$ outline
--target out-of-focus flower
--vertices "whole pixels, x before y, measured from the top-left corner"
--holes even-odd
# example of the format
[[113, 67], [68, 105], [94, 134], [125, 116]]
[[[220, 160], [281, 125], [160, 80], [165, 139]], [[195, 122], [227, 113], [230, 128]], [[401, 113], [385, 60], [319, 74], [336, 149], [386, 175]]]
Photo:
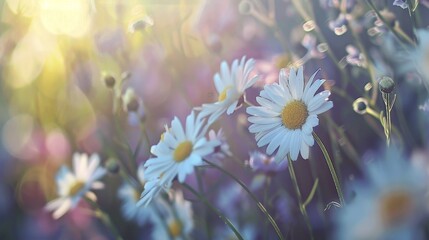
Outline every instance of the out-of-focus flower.
[[246, 196], [241, 186], [235, 183], [230, 183], [222, 188], [221, 194], [218, 194], [216, 201], [217, 207], [223, 212], [228, 213], [228, 217], [232, 219], [237, 219], [240, 212], [250, 207], [248, 200], [245, 196]]
[[227, 156], [232, 156], [232, 154], [230, 150], [229, 145], [224, 134], [222, 129], [219, 129], [217, 133], [213, 130], [209, 130], [208, 137], [209, 141], [217, 141], [221, 144], [216, 147], [215, 148], [213, 153], [207, 156], [207, 159], [211, 160], [211, 161], [224, 159]]
[[283, 68], [287, 67], [290, 63], [291, 59], [285, 55], [275, 55], [268, 60], [257, 60], [255, 66], [255, 72], [258, 74], [259, 78], [257, 82], [256, 82], [254, 86], [261, 87], [261, 88], [268, 84], [272, 84], [273, 82], [277, 81], [278, 77], [278, 72]]
[[318, 49], [317, 38], [310, 34], [305, 34], [301, 42], [301, 43], [307, 50], [307, 54], [309, 57], [310, 58], [319, 59], [323, 59], [325, 56], [325, 54]]
[[165, 202], [165, 206], [161, 209], [162, 218], [158, 217], [154, 219], [154, 229], [152, 235], [153, 239], [172, 239], [177, 240], [188, 239], [189, 235], [192, 231], [194, 226], [193, 221], [192, 215], [193, 215], [192, 209], [191, 202], [184, 200], [182, 191], [174, 191], [172, 198], [172, 206], [168, 206]]
[[283, 161], [279, 163], [275, 161], [274, 162], [274, 157], [267, 156], [267, 155], [258, 151], [254, 151], [250, 153], [249, 166], [255, 171], [261, 171], [267, 173], [273, 173], [285, 170], [287, 166], [287, 162]]
[[[122, 185], [118, 191], [118, 195], [121, 199], [123, 203], [121, 209], [123, 214], [126, 219], [130, 220], [134, 220], [140, 225], [144, 224], [153, 217], [154, 213], [154, 209], [150, 207], [137, 206], [137, 202], [139, 201], [140, 197], [140, 192], [136, 190], [133, 186], [126, 182], [122, 184]], [[140, 182], [143, 186], [145, 185], [144, 170], [143, 165], [139, 165], [137, 172], [138, 178]]]
[[339, 226], [336, 233], [336, 239], [391, 239], [395, 240], [404, 239], [423, 239], [423, 229], [419, 229], [419, 221], [427, 214], [427, 210], [425, 194], [427, 193], [427, 180], [424, 173], [421, 169], [415, 168], [408, 162], [404, 160], [400, 154], [393, 150], [389, 151], [378, 161], [371, 162], [366, 166], [365, 171], [368, 183], [359, 182], [352, 186], [356, 196], [354, 200], [346, 205], [337, 212], [337, 219]]
[[154, 26], [154, 22], [152, 18], [146, 15], [146, 16], [133, 22], [129, 25], [128, 30], [131, 33], [133, 33], [137, 31], [143, 31], [150, 27]]
[[339, 36], [344, 34], [347, 30], [347, 25], [346, 27], [347, 21], [346, 14], [340, 13], [336, 19], [329, 22], [329, 27], [335, 34]]
[[[145, 172], [146, 178], [150, 181], [155, 181], [151, 187], [170, 186], [173, 179], [177, 176], [180, 183], [185, 181], [186, 176], [194, 171], [194, 167], [203, 164], [202, 158], [214, 152], [215, 147], [221, 144], [216, 140], [207, 140], [205, 136], [207, 128], [203, 120], [192, 111], [190, 115], [186, 118], [186, 124], [185, 129], [176, 116], [172, 121], [170, 129], [163, 134], [163, 137], [159, 143], [152, 147], [151, 151], [156, 157], [148, 159], [144, 165], [147, 168]], [[141, 204], [149, 204], [149, 197], [145, 196], [153, 189], [145, 187], [142, 197]]]
[[327, 100], [331, 92], [328, 89], [315, 95], [316, 92], [325, 81], [320, 79], [314, 80], [317, 71], [312, 75], [307, 84], [304, 84], [303, 67], [299, 67], [298, 71], [292, 67], [287, 80], [285, 69], [282, 69], [279, 76], [279, 83], [265, 86], [256, 100], [262, 106], [253, 106], [247, 108], [247, 113], [251, 115], [247, 120], [253, 124], [249, 127], [249, 131], [256, 134], [255, 137], [258, 147], [268, 145], [266, 152], [270, 155], [277, 149], [275, 160], [280, 161], [284, 160], [289, 152], [292, 160], [297, 160], [299, 152], [304, 159], [308, 159], [309, 155], [309, 147], [315, 143], [312, 134], [313, 127], [317, 126], [319, 122], [317, 115], [326, 111], [333, 107], [333, 103]]
[[421, 105], [419, 105], [419, 109], [425, 112], [429, 112], [429, 99], [427, 100]]
[[359, 50], [355, 47], [352, 45], [347, 45], [346, 48], [346, 50], [348, 54], [346, 57], [346, 61], [351, 65], [361, 67], [366, 67], [366, 60], [363, 54], [359, 52]]
[[123, 96], [122, 95], [123, 110], [128, 113], [128, 121], [130, 125], [135, 126], [139, 124], [144, 118], [145, 113], [142, 99], [136, 95], [134, 89], [130, 88], [128, 88]]
[[229, 115], [233, 113], [236, 109], [240, 99], [243, 95], [246, 89], [250, 88], [258, 79], [258, 76], [250, 76], [254, 67], [255, 62], [252, 58], [246, 61], [246, 57], [242, 57], [241, 62], [237, 59], [232, 62], [231, 70], [224, 60], [221, 64], [221, 69], [220, 73], [216, 73], [214, 77], [214, 81], [216, 89], [219, 95], [218, 97], [218, 101], [214, 103], [204, 104], [202, 106], [200, 117], [204, 117], [209, 116], [208, 120], [209, 124], [213, 123], [215, 121], [225, 112]]
[[429, 66], [429, 30], [420, 29], [416, 31], [416, 36], [418, 40], [418, 44], [415, 48], [411, 50], [411, 52], [404, 55], [404, 63], [402, 67], [405, 71], [409, 70], [416, 69], [419, 74], [428, 81], [429, 79], [429, 68], [426, 66]]
[[85, 154], [75, 153], [73, 157], [73, 172], [70, 171], [68, 167], [62, 166], [59, 170], [56, 177], [57, 184], [58, 198], [47, 203], [45, 209], [49, 211], [53, 211], [53, 218], [58, 219], [71, 209], [75, 208], [83, 196], [88, 198], [96, 201], [96, 195], [89, 190], [94, 189], [100, 189], [104, 187], [104, 184], [98, 180], [106, 174], [106, 170], [99, 166], [100, 162], [99, 156], [97, 154], [93, 154], [89, 157]]
[[396, 6], [403, 8], [401, 9], [406, 9], [408, 8], [408, 4], [407, 1], [403, 0], [394, 0], [393, 5]]

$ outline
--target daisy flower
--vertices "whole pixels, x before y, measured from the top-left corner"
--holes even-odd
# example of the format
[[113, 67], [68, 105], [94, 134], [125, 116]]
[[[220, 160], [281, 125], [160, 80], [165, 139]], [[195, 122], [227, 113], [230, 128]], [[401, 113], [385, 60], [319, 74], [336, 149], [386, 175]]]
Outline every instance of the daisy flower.
[[317, 116], [333, 107], [333, 103], [327, 100], [331, 92], [328, 89], [315, 95], [316, 92], [325, 81], [320, 79], [314, 80], [317, 71], [312, 75], [308, 82], [304, 85], [303, 66], [297, 70], [293, 68], [290, 69], [289, 79], [287, 79], [285, 70], [281, 69], [279, 77], [279, 83], [275, 83], [265, 86], [256, 99], [261, 106], [252, 106], [247, 108], [247, 113], [253, 116], [248, 117], [248, 121], [252, 123], [248, 130], [255, 135], [258, 147], [268, 145], [266, 151], [268, 155], [272, 155], [276, 149], [275, 161], [284, 160], [289, 152], [291, 160], [297, 160], [299, 152], [304, 159], [308, 159], [309, 155], [309, 147], [314, 144], [314, 139], [312, 135], [313, 128], [319, 124], [319, 120]]
[[100, 162], [99, 156], [97, 154], [93, 154], [89, 157], [85, 154], [75, 153], [73, 157], [73, 172], [70, 171], [68, 167], [62, 166], [59, 170], [56, 177], [57, 187], [59, 198], [51, 201], [44, 208], [49, 211], [53, 211], [53, 218], [58, 219], [71, 209], [75, 208], [81, 199], [85, 196], [93, 200], [97, 200], [94, 193], [89, 190], [94, 189], [100, 189], [104, 187], [104, 184], [98, 180], [105, 175], [106, 171], [105, 169], [99, 166]]
[[335, 235], [336, 239], [348, 239], [352, 240], [369, 239], [390, 239], [394, 240], [407, 239], [423, 239], [424, 226], [419, 224], [428, 215], [427, 202], [427, 177], [422, 169], [414, 167], [408, 162], [403, 159], [400, 153], [391, 150], [379, 161], [373, 161], [366, 165], [364, 171], [367, 181], [357, 181], [349, 187], [354, 192], [356, 197], [349, 203], [337, 211], [336, 217], [337, 225]]
[[210, 130], [208, 134], [208, 139], [214, 141], [218, 141], [220, 144], [215, 148], [213, 153], [207, 156], [207, 157], [210, 161], [214, 161], [223, 159], [228, 156], [231, 157], [232, 155], [232, 151], [231, 153], [230, 148], [225, 136], [222, 128], [220, 129], [219, 129], [217, 133], [213, 130]]
[[[121, 209], [123, 214], [126, 219], [131, 220], [135, 220], [138, 224], [142, 225], [152, 218], [154, 213], [152, 208], [149, 207], [147, 208], [141, 206], [137, 206], [137, 203], [140, 199], [140, 192], [131, 185], [128, 182], [123, 183], [118, 192], [118, 197], [122, 200], [123, 204]], [[143, 165], [139, 165], [137, 172], [138, 178], [143, 187], [146, 183], [144, 175], [144, 169]]]
[[193, 220], [193, 215], [191, 202], [185, 200], [181, 191], [174, 191], [170, 196], [171, 205], [164, 200], [160, 200], [160, 204], [164, 206], [160, 206], [160, 216], [154, 217], [154, 229], [152, 235], [153, 239], [169, 239], [176, 240], [189, 239], [189, 235], [193, 229], [194, 225]]
[[245, 57], [242, 57], [240, 61], [238, 59], [234, 60], [230, 68], [224, 60], [221, 64], [221, 69], [220, 73], [216, 73], [214, 77], [215, 88], [218, 93], [218, 101], [214, 103], [204, 104], [202, 106], [200, 116], [203, 117], [209, 116], [208, 120], [209, 124], [213, 123], [215, 121], [225, 112], [230, 116], [238, 106], [239, 100], [243, 95], [246, 89], [250, 88], [258, 80], [258, 76], [250, 76], [255, 64], [254, 59], [248, 59], [247, 62]]
[[162, 187], [168, 189], [171, 185], [171, 183], [177, 175], [179, 182], [184, 182], [187, 175], [193, 172], [195, 166], [202, 165], [204, 157], [214, 152], [214, 150], [220, 143], [216, 140], [207, 140], [205, 136], [207, 129], [207, 125], [205, 125], [203, 120], [192, 111], [186, 118], [186, 127], [182, 125], [176, 116], [171, 123], [171, 128], [164, 132], [159, 143], [152, 147], [151, 151], [156, 157], [148, 159], [144, 165], [147, 169], [145, 171], [146, 178], [150, 181], [146, 183], [141, 202], [147, 204], [151, 198], [160, 192]]

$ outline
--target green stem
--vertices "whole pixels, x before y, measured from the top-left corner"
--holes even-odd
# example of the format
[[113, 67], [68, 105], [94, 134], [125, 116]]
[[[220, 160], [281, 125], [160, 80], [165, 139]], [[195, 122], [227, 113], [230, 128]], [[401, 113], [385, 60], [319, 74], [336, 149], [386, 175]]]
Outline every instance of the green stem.
[[219, 166], [211, 162], [204, 159], [204, 160], [207, 164], [216, 168], [233, 179], [234, 180], [246, 191], [255, 202], [259, 208], [266, 216], [275, 230], [277, 235], [279, 239], [283, 240], [284, 238], [277, 224], [273, 218], [268, 212], [264, 206], [257, 198], [247, 187], [243, 182], [227, 171]]
[[116, 240], [123, 240], [118, 231], [112, 222], [111, 219], [108, 214], [101, 210], [101, 209], [98, 204], [94, 201], [86, 197], [83, 198], [86, 200], [94, 209], [95, 207], [95, 216], [99, 218], [112, 232], [114, 235]]
[[312, 230], [312, 227], [307, 213], [306, 208], [302, 201], [302, 197], [298, 184], [292, 161], [289, 154], [288, 155], [288, 167], [291, 178], [293, 183], [297, 198], [299, 206], [300, 211], [303, 216], [305, 222], [307, 226], [308, 230], [310, 234], [310, 238], [313, 240], [314, 238]]
[[338, 178], [334, 167], [331, 159], [326, 148], [321, 140], [314, 131], [313, 133], [313, 136], [315, 139], [321, 150], [323, 154], [331, 174], [333, 179], [338, 196], [339, 197], [341, 206], [344, 206], [345, 203], [343, 194], [341, 188], [340, 182]]
[[224, 223], [228, 225], [229, 227], [234, 233], [239, 240], [243, 240], [243, 238], [236, 228], [234, 226], [232, 222], [225, 216], [215, 207], [203, 196], [198, 193], [197, 191], [187, 184], [186, 183], [182, 183], [182, 185], [186, 188], [192, 193], [201, 201], [204, 203], [221, 218], [224, 222]]

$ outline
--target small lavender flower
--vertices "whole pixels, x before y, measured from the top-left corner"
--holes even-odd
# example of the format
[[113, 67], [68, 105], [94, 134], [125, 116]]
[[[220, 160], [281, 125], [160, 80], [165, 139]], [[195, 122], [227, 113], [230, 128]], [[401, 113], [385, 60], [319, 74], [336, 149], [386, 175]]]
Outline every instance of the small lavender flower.
[[303, 38], [301, 42], [302, 46], [304, 46], [307, 50], [307, 54], [309, 54], [309, 57], [312, 58], [319, 59], [323, 59], [325, 56], [325, 54], [318, 49], [317, 39], [312, 35], [310, 34], [306, 34]]
[[346, 61], [351, 65], [362, 67], [366, 67], [366, 60], [363, 54], [355, 47], [351, 45], [347, 45], [346, 50], [348, 54], [346, 57]]
[[347, 22], [347, 18], [345, 14], [341, 13], [340, 13], [337, 18], [338, 19], [332, 20], [329, 23], [329, 27], [335, 34], [339, 36], [344, 34], [347, 30], [346, 24]]
[[408, 3], [404, 0], [395, 0], [393, 3], [394, 6], [397, 6], [402, 8], [403, 9], [407, 9], [408, 7]]
[[287, 166], [287, 161], [282, 161], [279, 163], [274, 160], [274, 157], [267, 156], [267, 155], [258, 151], [255, 151], [250, 153], [249, 166], [255, 171], [261, 171], [267, 173], [273, 173], [285, 170]]

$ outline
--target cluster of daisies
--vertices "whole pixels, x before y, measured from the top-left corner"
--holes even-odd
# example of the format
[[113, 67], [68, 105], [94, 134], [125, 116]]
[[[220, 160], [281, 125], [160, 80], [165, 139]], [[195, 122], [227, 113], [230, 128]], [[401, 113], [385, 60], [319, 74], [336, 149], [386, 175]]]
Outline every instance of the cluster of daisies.
[[[243, 58], [234, 60], [230, 66], [225, 62], [221, 62], [220, 71], [214, 75], [214, 84], [218, 93], [218, 100], [213, 103], [205, 104], [192, 110], [183, 124], [176, 116], [171, 122], [170, 126], [165, 126], [165, 130], [157, 144], [151, 147], [152, 158], [148, 159], [138, 170], [139, 179], [145, 190], [140, 195], [133, 186], [126, 183], [119, 189], [119, 195], [124, 201], [123, 211], [125, 216], [130, 219], [135, 218], [142, 224], [153, 215], [147, 206], [151, 204], [160, 204], [162, 198], [158, 197], [161, 192], [169, 192], [173, 182], [176, 178], [179, 182], [183, 183], [188, 175], [193, 173], [196, 166], [204, 165], [205, 161], [232, 155], [221, 131], [216, 134], [212, 129], [209, 133], [209, 127], [224, 114], [230, 115], [247, 102], [245, 92], [256, 83], [259, 77], [253, 74], [255, 60]], [[316, 94], [317, 90], [322, 86], [324, 80], [315, 80], [316, 71], [306, 84], [304, 81], [303, 68], [296, 69], [291, 68], [288, 75], [285, 69], [280, 72], [279, 82], [265, 86], [256, 100], [261, 106], [251, 106], [246, 109], [249, 116], [248, 121], [252, 123], [249, 128], [250, 133], [254, 133], [259, 147], [268, 145], [266, 151], [271, 156], [276, 150], [275, 161], [285, 166], [285, 159], [288, 153], [294, 161], [298, 158], [298, 152], [306, 160], [309, 155], [309, 147], [315, 143], [312, 134], [313, 127], [318, 125], [317, 115], [330, 109], [333, 105], [328, 99], [330, 92], [326, 90]], [[57, 180], [59, 198], [48, 203], [46, 209], [54, 211], [54, 217], [59, 218], [70, 209], [74, 208], [81, 198], [87, 198], [95, 201], [95, 195], [89, 190], [102, 188], [102, 184], [98, 181], [107, 171], [99, 165], [100, 160], [97, 155], [92, 155], [89, 159], [85, 154], [74, 156], [74, 174], [66, 167], [62, 167], [58, 173]], [[177, 204], [184, 203], [181, 199]]]
[[[232, 155], [221, 129], [217, 133], [209, 127], [224, 114], [230, 115], [244, 104], [248, 104], [246, 111], [249, 115], [249, 132], [254, 133], [258, 147], [266, 146], [266, 154], [256, 151], [252, 153], [248, 163], [253, 170], [269, 173], [283, 171], [287, 166], [287, 158], [297, 160], [300, 156], [304, 159], [309, 159], [309, 148], [314, 145], [313, 130], [319, 123], [318, 115], [329, 110], [334, 104], [328, 100], [330, 90], [317, 91], [325, 81], [316, 78], [317, 70], [305, 83], [303, 68], [282, 70], [279, 75], [279, 81], [265, 86], [256, 99], [259, 106], [254, 106], [247, 101], [245, 93], [247, 89], [253, 86], [259, 77], [252, 75], [254, 60], [244, 58], [235, 60], [230, 67], [226, 62], [222, 62], [220, 73], [215, 74], [214, 83], [219, 96], [216, 102], [203, 105], [192, 110], [183, 124], [176, 116], [161, 135], [159, 143], [151, 147], [152, 157], [137, 168], [138, 179], [144, 188], [143, 192], [128, 182], [124, 182], [117, 193], [123, 203], [122, 211], [126, 219], [134, 220], [141, 225], [151, 222], [155, 226], [153, 232], [154, 239], [168, 239], [179, 239], [190, 234], [193, 227], [191, 202], [184, 200], [182, 192], [170, 189], [175, 178], [181, 183], [185, 182], [187, 176], [194, 173], [195, 167]], [[419, 239], [424, 235], [413, 227], [426, 214], [420, 209], [426, 209], [423, 195], [427, 192], [426, 175], [412, 167], [396, 153], [390, 153], [381, 161], [370, 164], [366, 170], [370, 184], [356, 184], [351, 187], [357, 197], [338, 211], [336, 215], [341, 231], [337, 231], [333, 237], [339, 239]], [[96, 201], [96, 195], [91, 191], [103, 188], [103, 183], [99, 181], [108, 171], [100, 165], [99, 155], [74, 154], [73, 159], [73, 172], [66, 165], [59, 169], [57, 176], [58, 193], [59, 197], [46, 205], [46, 209], [53, 212], [53, 217], [57, 219], [78, 205], [80, 200]], [[167, 197], [159, 193], [167, 192]], [[396, 238], [392, 236], [399, 236], [404, 238]]]

